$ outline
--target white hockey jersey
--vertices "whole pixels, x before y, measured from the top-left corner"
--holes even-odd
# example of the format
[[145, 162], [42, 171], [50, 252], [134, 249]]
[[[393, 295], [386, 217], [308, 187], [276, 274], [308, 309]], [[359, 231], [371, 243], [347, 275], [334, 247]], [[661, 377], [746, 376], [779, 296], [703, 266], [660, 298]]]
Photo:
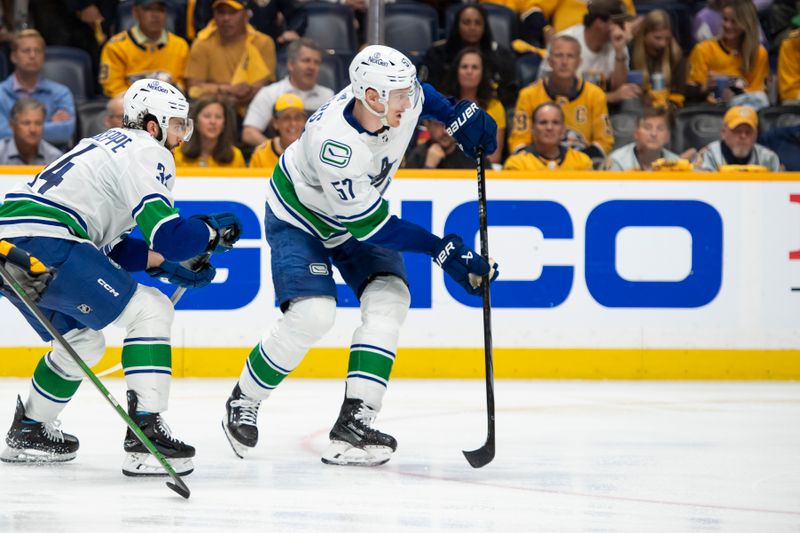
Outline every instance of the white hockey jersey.
[[109, 130], [94, 137], [82, 139], [76, 147], [45, 168], [28, 183], [21, 183], [8, 192], [0, 209], [0, 238], [43, 236], [79, 241], [90, 241], [99, 249], [115, 244], [120, 237], [138, 225], [149, 246], [160, 226], [168, 220], [178, 217], [171, 192], [174, 182], [175, 166], [172, 154], [145, 131], [119, 128]]
[[383, 197], [411, 139], [423, 107], [423, 94], [421, 88], [417, 83], [411, 107], [404, 112], [398, 127], [385, 129], [376, 134], [365, 131], [352, 115], [355, 100], [349, 86], [336, 95], [310, 117], [300, 138], [288, 147], [280, 159], [269, 184], [267, 200], [271, 210], [280, 219], [319, 238], [327, 248], [335, 247], [353, 236], [361, 240], [367, 239], [378, 231], [389, 219], [388, 203]]

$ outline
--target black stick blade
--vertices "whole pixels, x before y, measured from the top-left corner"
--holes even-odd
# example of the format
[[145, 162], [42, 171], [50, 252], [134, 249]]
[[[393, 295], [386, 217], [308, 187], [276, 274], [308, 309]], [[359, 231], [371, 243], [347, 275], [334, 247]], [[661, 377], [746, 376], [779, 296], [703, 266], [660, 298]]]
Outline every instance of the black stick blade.
[[166, 482], [166, 485], [172, 490], [184, 498], [189, 499], [191, 493], [187, 485], [179, 478], [177, 478], [176, 483]]
[[464, 456], [473, 468], [480, 468], [491, 462], [495, 456], [495, 447], [493, 441], [487, 441], [482, 447], [476, 450], [468, 451], [463, 451]]

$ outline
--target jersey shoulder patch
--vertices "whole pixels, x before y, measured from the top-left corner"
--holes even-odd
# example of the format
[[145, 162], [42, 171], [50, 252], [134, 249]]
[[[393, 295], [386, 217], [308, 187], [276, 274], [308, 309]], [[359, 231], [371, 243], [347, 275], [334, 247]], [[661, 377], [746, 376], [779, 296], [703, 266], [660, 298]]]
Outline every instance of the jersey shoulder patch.
[[351, 160], [353, 152], [352, 148], [348, 145], [342, 142], [329, 139], [325, 139], [321, 145], [319, 156], [320, 160], [325, 164], [338, 168], [343, 168], [347, 167]]

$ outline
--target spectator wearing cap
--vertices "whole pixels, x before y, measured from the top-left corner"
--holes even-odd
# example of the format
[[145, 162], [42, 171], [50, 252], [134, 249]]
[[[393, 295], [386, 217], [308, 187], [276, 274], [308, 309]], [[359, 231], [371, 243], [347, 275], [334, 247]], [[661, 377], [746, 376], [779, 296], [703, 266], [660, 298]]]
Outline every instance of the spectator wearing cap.
[[248, 107], [244, 120], [241, 137], [244, 144], [255, 146], [260, 145], [267, 140], [266, 131], [271, 122], [273, 109], [279, 97], [286, 93], [296, 94], [305, 104], [309, 113], [314, 111], [335, 95], [332, 89], [317, 84], [322, 58], [322, 50], [315, 42], [307, 38], [302, 38], [291, 43], [287, 51], [287, 65], [288, 73], [286, 77], [259, 90]]
[[621, 147], [610, 154], [603, 166], [604, 170], [624, 171], [629, 170], [652, 170], [652, 166], [655, 161], [661, 159], [668, 161], [676, 161], [680, 159], [679, 155], [665, 149], [670, 140], [670, 131], [669, 116], [666, 108], [645, 108], [637, 123], [637, 127], [634, 131], [634, 142]]
[[[556, 33], [576, 25], [580, 25], [589, 9], [589, 5], [593, 2], [585, 0], [533, 0], [537, 3], [544, 4], [556, 4], [552, 11], [552, 25]], [[634, 17], [636, 12], [633, 0], [623, 0], [623, 4], [626, 12], [630, 17]]]
[[104, 116], [103, 123], [106, 129], [119, 128], [123, 126], [124, 108], [124, 95], [120, 94], [112, 98], [107, 102], [105, 115]]
[[565, 132], [565, 118], [564, 111], [556, 104], [552, 102], [546, 102], [539, 105], [534, 111], [532, 117], [532, 132], [533, 142], [517, 153], [507, 158], [504, 166], [504, 170], [592, 170], [593, 165], [592, 161], [586, 154], [565, 146], [561, 142]]
[[[305, 32], [307, 25], [307, 16], [304, 3], [296, 0], [256, 0], [248, 5], [251, 15], [250, 23], [258, 30], [270, 36], [278, 46], [287, 44], [299, 38]], [[193, 40], [196, 36], [196, 32], [204, 27], [211, 19], [213, 15], [212, 4], [214, 0], [194, 0], [187, 3], [187, 36]]]
[[531, 128], [533, 111], [541, 104], [553, 101], [563, 109], [565, 116], [565, 142], [571, 147], [585, 152], [590, 158], [602, 161], [614, 146], [614, 138], [610, 123], [605, 94], [599, 87], [578, 77], [577, 72], [581, 62], [579, 42], [573, 37], [565, 35], [558, 35], [552, 40], [547, 61], [551, 71], [549, 78], [537, 81], [522, 90], [519, 95], [515, 111], [512, 129], [509, 139], [509, 147], [511, 154], [532, 142]]
[[43, 104], [31, 98], [21, 98], [15, 102], [11, 110], [10, 119], [12, 135], [0, 140], [0, 165], [47, 165], [59, 158], [63, 154], [60, 150], [43, 140], [45, 108]]
[[259, 89], [275, 79], [276, 65], [275, 43], [269, 36], [257, 31], [248, 23], [249, 15], [245, 0], [215, 0], [212, 5], [214, 16], [212, 21], [200, 32], [192, 45], [184, 74], [190, 97], [194, 99], [203, 96], [227, 97], [234, 99], [241, 115]]
[[301, 98], [294, 93], [284, 93], [277, 98], [272, 114], [272, 125], [277, 134], [274, 138], [268, 139], [255, 150], [251, 158], [250, 168], [266, 168], [271, 171], [278, 163], [280, 157], [288, 146], [300, 137], [308, 116]]
[[71, 142], [76, 126], [76, 114], [72, 93], [65, 85], [46, 79], [42, 75], [44, 60], [45, 42], [38, 30], [26, 29], [15, 34], [11, 46], [11, 60], [15, 67], [15, 72], [0, 84], [0, 138], [11, 136], [11, 130], [8, 121], [12, 107], [17, 100], [24, 97], [32, 98], [42, 103], [45, 107], [44, 138], [47, 142], [60, 145], [66, 145]]
[[189, 141], [181, 144], [180, 148], [174, 151], [176, 167], [242, 168], [246, 166], [242, 152], [234, 144], [236, 119], [234, 110], [227, 100], [212, 96], [201, 98], [192, 105], [189, 115], [194, 124], [194, 133]]
[[135, 0], [132, 12], [137, 23], [127, 31], [119, 33], [111, 38], [102, 49], [99, 81], [106, 96], [113, 97], [124, 92], [135, 81], [142, 78], [155, 78], [172, 84], [183, 89], [183, 75], [190, 48], [184, 39], [166, 30], [167, 11], [166, 0]]
[[722, 9], [723, 22], [720, 36], [698, 43], [691, 52], [688, 61], [687, 90], [687, 100], [704, 101], [712, 103], [722, 102], [732, 105], [747, 104], [762, 107], [769, 103], [765, 91], [765, 81], [769, 71], [767, 50], [759, 43], [759, 25], [757, 12], [751, 0], [725, 0]]
[[446, 169], [473, 169], [477, 166], [475, 160], [464, 154], [457, 144], [454, 138], [447, 133], [444, 125], [434, 120], [422, 121], [428, 132], [428, 140], [422, 144], [413, 148], [406, 159], [405, 168]]
[[711, 143], [700, 151], [695, 162], [695, 169], [705, 171], [718, 171], [725, 165], [751, 165], [760, 166], [774, 172], [780, 170], [780, 161], [776, 153], [769, 149], [756, 143], [758, 131], [758, 115], [752, 107], [746, 106], [734, 106], [729, 109], [724, 116], [720, 135], [721, 139]]
[[578, 71], [578, 75], [608, 91], [606, 96], [608, 104], [641, 97], [641, 87], [634, 83], [627, 83], [629, 60], [624, 23], [631, 18], [621, 0], [594, 0], [589, 6], [582, 25], [575, 25], [558, 34], [574, 37], [581, 46], [581, 64]]
[[785, 39], [781, 42], [778, 60], [778, 81], [780, 101], [784, 104], [800, 104], [800, 13], [792, 18], [792, 23], [799, 28], [792, 30]]

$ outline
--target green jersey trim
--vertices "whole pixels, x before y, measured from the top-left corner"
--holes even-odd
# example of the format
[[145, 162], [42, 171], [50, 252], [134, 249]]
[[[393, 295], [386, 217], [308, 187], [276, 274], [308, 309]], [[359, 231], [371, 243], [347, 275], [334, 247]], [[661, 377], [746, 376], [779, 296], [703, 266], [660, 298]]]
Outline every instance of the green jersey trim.
[[152, 240], [157, 229], [161, 225], [165, 219], [174, 218], [178, 213], [178, 209], [171, 207], [159, 197], [154, 197], [146, 202], [136, 215], [135, 220], [148, 246], [152, 245]]
[[36, 220], [32, 220], [32, 217], [52, 220], [64, 225], [72, 234], [83, 239], [90, 240], [89, 235], [73, 217], [67, 213], [54, 207], [41, 204], [31, 200], [22, 200], [8, 200], [0, 206], [0, 218], [7, 219], [20, 219], [18, 223], [36, 223]]

